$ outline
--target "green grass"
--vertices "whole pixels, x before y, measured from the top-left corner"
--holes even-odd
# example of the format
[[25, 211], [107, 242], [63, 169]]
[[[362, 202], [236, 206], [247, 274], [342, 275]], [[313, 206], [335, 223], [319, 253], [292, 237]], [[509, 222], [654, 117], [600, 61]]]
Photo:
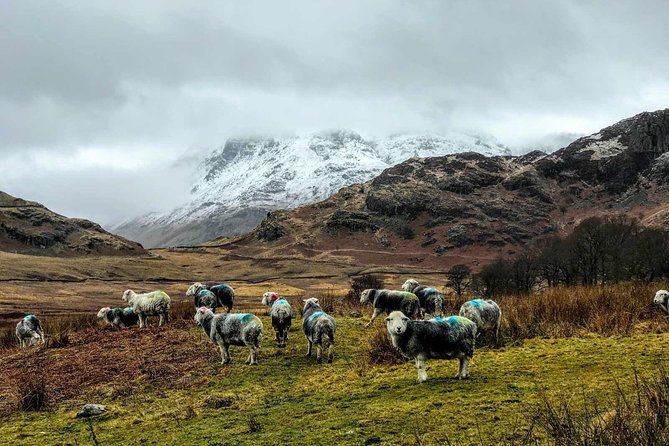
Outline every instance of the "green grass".
[[[317, 365], [314, 358], [304, 358], [305, 342], [299, 330], [299, 319], [294, 326], [285, 354], [278, 357], [268, 329], [258, 368], [243, 365], [247, 350], [233, 347], [233, 363], [227, 366], [215, 366], [204, 380], [185, 390], [163, 390], [159, 384], [139, 380], [134, 385], [138, 391], [126, 396], [112, 397], [107, 389], [97, 389], [86, 399], [67, 401], [45, 413], [18, 413], [0, 421], [0, 444], [92, 444], [84, 421], [74, 419], [78, 407], [86, 401], [108, 405], [108, 413], [94, 420], [95, 433], [101, 445], [122, 444], [154, 445], [175, 444], [247, 444], [252, 445], [297, 444], [362, 444], [371, 437], [379, 437], [383, 444], [475, 444], [493, 445], [519, 438], [528, 426], [542, 390], [555, 397], [584, 398], [604, 402], [615, 393], [615, 380], [631, 390], [635, 369], [642, 376], [652, 376], [669, 352], [669, 334], [643, 334], [626, 337], [597, 337], [525, 340], [521, 345], [495, 350], [481, 349], [475, 353], [469, 381], [451, 380], [457, 369], [456, 361], [428, 361], [429, 380], [423, 385], [414, 384], [416, 373], [412, 363], [368, 366], [361, 358], [371, 331], [364, 328], [360, 319], [339, 318], [337, 350], [334, 363]], [[232, 397], [233, 407], [216, 409], [205, 407], [204, 402], [208, 395]], [[210, 353], [214, 359], [217, 354], [212, 343]], [[268, 319], [263, 317], [266, 329], [270, 327]]]

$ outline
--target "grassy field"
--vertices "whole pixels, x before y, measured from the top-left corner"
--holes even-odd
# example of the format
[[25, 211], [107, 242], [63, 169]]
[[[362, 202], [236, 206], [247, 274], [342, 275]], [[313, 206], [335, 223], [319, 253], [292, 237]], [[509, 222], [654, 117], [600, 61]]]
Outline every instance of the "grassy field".
[[[146, 259], [88, 259], [38, 259], [30, 263], [26, 256], [0, 255], [11, 267], [0, 272], [0, 317], [12, 324], [24, 312], [35, 308], [43, 318], [50, 343], [48, 348], [16, 349], [7, 327], [0, 330], [0, 444], [94, 445], [89, 424], [74, 417], [83, 403], [105, 403], [108, 412], [92, 421], [97, 444], [114, 445], [358, 444], [465, 445], [576, 444], [549, 438], [539, 419], [546, 401], [567, 402], [578, 411], [586, 405], [592, 413], [605, 413], [620, 404], [622, 396], [634, 400], [636, 382], [657, 376], [669, 358], [669, 320], [652, 302], [653, 291], [667, 284], [628, 284], [582, 288], [549, 289], [531, 296], [504, 296], [498, 299], [503, 311], [502, 341], [497, 348], [483, 347], [476, 351], [469, 380], [455, 381], [456, 361], [428, 361], [429, 382], [417, 386], [414, 364], [395, 360], [375, 364], [376, 358], [393, 358], [393, 351], [371, 357], [369, 353], [388, 350], [382, 318], [369, 330], [363, 326], [370, 311], [339, 302], [352, 276], [371, 271], [384, 278], [387, 287], [396, 288], [410, 275], [438, 285], [444, 278], [436, 271], [406, 267], [374, 267], [290, 259], [248, 259], [211, 249], [200, 252], [161, 251]], [[191, 319], [192, 305], [180, 297], [191, 280], [227, 280], [238, 290], [237, 308], [259, 313], [265, 325], [265, 339], [258, 367], [244, 366], [245, 349], [233, 348], [233, 363], [222, 367], [217, 351]], [[275, 349], [266, 309], [259, 308], [259, 295], [271, 288], [285, 295], [297, 310], [303, 297], [315, 294], [333, 309], [339, 323], [335, 363], [319, 365], [304, 356], [306, 348], [297, 317], [286, 349]], [[162, 288], [174, 296], [173, 321], [165, 328], [117, 330], [97, 324], [90, 314], [97, 307], [120, 302], [120, 293], [127, 287], [143, 290]], [[44, 411], [17, 410], [25, 375], [36, 377], [48, 400]], [[447, 313], [453, 313], [468, 296], [447, 296]], [[362, 311], [363, 318], [350, 317], [351, 310]], [[81, 316], [62, 317], [78, 308]], [[620, 442], [586, 444], [629, 444]]]
[[[8, 364], [28, 361], [27, 356], [37, 354], [48, 380], [47, 387], [57, 396], [49, 411], [32, 413], [18, 412], [5, 416], [0, 426], [0, 442], [7, 444], [92, 444], [86, 423], [74, 418], [77, 409], [85, 402], [105, 403], [109, 412], [94, 421], [94, 430], [100, 444], [362, 444], [379, 438], [383, 444], [498, 444], [520, 440], [530, 426], [533, 413], [543, 391], [555, 398], [564, 396], [575, 401], [585, 398], [606, 407], [616, 391], [615, 381], [630, 390], [636, 371], [642, 376], [652, 376], [669, 357], [669, 334], [648, 333], [622, 337], [589, 336], [564, 339], [532, 339], [500, 349], [478, 349], [473, 363], [471, 380], [455, 381], [456, 362], [432, 361], [428, 363], [429, 382], [415, 385], [416, 373], [412, 363], [371, 365], [365, 359], [370, 330], [363, 327], [360, 319], [340, 318], [335, 363], [316, 365], [314, 358], [305, 358], [304, 339], [293, 329], [287, 350], [279, 351], [266, 341], [258, 368], [243, 365], [246, 352], [241, 348], [234, 349], [232, 365], [219, 366], [219, 356], [200, 330], [184, 322], [162, 330], [154, 327], [142, 333], [95, 328], [80, 332], [69, 347], [29, 352], [3, 351], [0, 366], [7, 373]], [[262, 321], [269, 327], [267, 316]], [[9, 381], [18, 373], [8, 375]]]

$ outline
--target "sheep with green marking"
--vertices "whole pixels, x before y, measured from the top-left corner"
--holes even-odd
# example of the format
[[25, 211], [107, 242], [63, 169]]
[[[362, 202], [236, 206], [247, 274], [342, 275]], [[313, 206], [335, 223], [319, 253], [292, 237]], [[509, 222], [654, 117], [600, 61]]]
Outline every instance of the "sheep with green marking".
[[386, 326], [392, 343], [406, 359], [414, 359], [418, 375], [416, 383], [421, 383], [427, 380], [427, 374], [424, 362], [428, 359], [459, 359], [459, 367], [455, 378], [462, 379], [469, 377], [469, 363], [473, 356], [477, 329], [475, 324], [469, 319], [458, 316], [451, 316], [447, 318], [437, 318], [425, 321], [412, 320], [400, 311], [393, 311], [386, 319]]
[[475, 299], [466, 302], [462, 305], [459, 311], [460, 316], [468, 318], [476, 324], [479, 335], [483, 334], [485, 336], [494, 335], [496, 344], [499, 340], [499, 333], [501, 321], [501, 311], [497, 303], [492, 300]]
[[444, 298], [442, 294], [435, 288], [422, 285], [415, 279], [408, 279], [402, 286], [403, 290], [413, 293], [418, 297], [421, 309], [424, 315], [427, 315], [441, 317], [443, 314], [443, 306]]
[[373, 307], [373, 313], [370, 320], [365, 327], [369, 327], [377, 317], [383, 313], [389, 314], [393, 311], [402, 311], [408, 317], [415, 319], [419, 318], [421, 312], [419, 300], [415, 294], [404, 291], [396, 291], [384, 289], [367, 289], [361, 292], [360, 304], [371, 304]]
[[196, 312], [194, 319], [197, 324], [200, 325], [211, 341], [217, 345], [222, 357], [222, 364], [228, 364], [231, 360], [229, 349], [230, 345], [239, 346], [245, 346], [249, 348], [250, 353], [246, 361], [247, 365], [257, 365], [257, 360], [258, 350], [260, 349], [263, 336], [263, 324], [261, 320], [253, 314], [247, 313], [223, 313], [215, 314], [209, 309], [205, 307], [201, 307]]

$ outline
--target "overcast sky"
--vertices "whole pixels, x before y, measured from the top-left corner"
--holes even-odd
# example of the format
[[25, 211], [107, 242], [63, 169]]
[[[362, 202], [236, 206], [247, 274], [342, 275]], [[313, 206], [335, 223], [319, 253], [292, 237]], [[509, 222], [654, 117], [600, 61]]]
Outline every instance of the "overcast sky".
[[464, 130], [490, 133], [511, 147], [528, 147], [547, 135], [590, 132], [642, 111], [669, 107], [669, 1], [474, 1], [470, 0], [400, 1], [166, 1], [53, 1], [3, 0], [0, 10], [0, 190], [42, 202], [58, 212], [108, 223], [155, 209], [165, 209], [187, 198], [191, 156], [199, 150], [220, 146], [227, 137], [252, 133], [289, 133], [348, 127], [370, 136], [401, 132]]

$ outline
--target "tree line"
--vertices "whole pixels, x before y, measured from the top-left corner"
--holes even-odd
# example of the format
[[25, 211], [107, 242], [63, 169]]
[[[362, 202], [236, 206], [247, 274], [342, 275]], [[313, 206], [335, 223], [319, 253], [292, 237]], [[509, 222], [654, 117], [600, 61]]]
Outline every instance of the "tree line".
[[588, 285], [619, 282], [632, 280], [651, 281], [669, 277], [669, 231], [640, 225], [638, 220], [623, 216], [606, 218], [594, 217], [585, 220], [575, 227], [572, 233], [564, 237], [554, 236], [546, 239], [511, 258], [498, 258], [471, 277], [470, 270], [465, 265], [456, 265], [447, 272], [449, 284], [458, 295], [466, 288], [487, 296], [528, 293], [540, 286]]

